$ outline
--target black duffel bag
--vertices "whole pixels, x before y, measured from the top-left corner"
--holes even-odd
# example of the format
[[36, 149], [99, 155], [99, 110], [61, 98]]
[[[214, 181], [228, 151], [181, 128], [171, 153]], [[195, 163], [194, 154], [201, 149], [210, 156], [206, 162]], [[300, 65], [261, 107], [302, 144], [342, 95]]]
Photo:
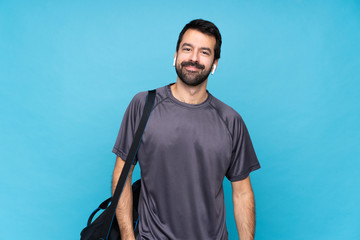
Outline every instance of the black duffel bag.
[[[81, 233], [81, 240], [88, 240], [97, 239], [95, 240], [101, 239], [102, 233], [102, 227], [106, 223], [106, 219], [110, 217], [112, 213], [108, 207], [111, 201], [111, 197], [100, 204], [98, 208], [91, 214], [88, 220], [87, 227], [84, 228]], [[133, 219], [134, 233], [136, 237], [138, 233], [138, 223], [139, 217], [137, 209], [138, 209], [138, 202], [140, 193], [141, 181], [140, 179], [133, 183], [132, 187], [133, 195]], [[116, 217], [114, 217], [110, 230], [108, 240], [117, 240], [121, 239], [120, 234], [118, 223]], [[99, 210], [106, 210], [101, 214], [92, 222], [92, 220], [95, 215]]]
[[[121, 237], [118, 224], [116, 218], [115, 212], [121, 193], [126, 181], [129, 172], [137, 153], [138, 148], [149, 117], [155, 100], [156, 90], [152, 90], [148, 92], [147, 99], [139, 125], [134, 137], [133, 141], [120, 176], [115, 190], [113, 196], [107, 199], [99, 205], [99, 206], [90, 216], [86, 227], [80, 233], [81, 237], [80, 240], [120, 240]], [[141, 180], [137, 180], [132, 186], [133, 196], [133, 210], [134, 232], [136, 237], [138, 233], [138, 224], [139, 216], [137, 211], [140, 192]], [[105, 210], [93, 221], [92, 221], [95, 215], [100, 210]]]

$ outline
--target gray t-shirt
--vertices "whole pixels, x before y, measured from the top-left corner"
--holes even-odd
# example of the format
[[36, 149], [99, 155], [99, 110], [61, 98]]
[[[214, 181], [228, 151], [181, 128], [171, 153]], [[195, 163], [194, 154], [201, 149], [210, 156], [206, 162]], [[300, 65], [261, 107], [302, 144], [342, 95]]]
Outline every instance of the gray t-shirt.
[[[141, 172], [141, 190], [139, 202], [139, 235], [137, 239], [161, 240], [166, 239], [193, 240], [206, 239], [226, 240], [228, 236], [225, 219], [225, 209], [223, 187], [223, 180], [225, 176], [231, 181], [237, 181], [246, 178], [250, 172], [260, 168], [248, 131], [240, 115], [234, 110], [213, 96], [208, 91], [208, 98], [203, 103], [194, 105], [181, 102], [173, 96], [169, 85], [157, 89], [155, 103], [142, 138], [136, 159], [139, 163]], [[145, 104], [147, 92], [139, 92], [132, 100], [125, 113], [113, 151], [125, 161], [129, 150]]]

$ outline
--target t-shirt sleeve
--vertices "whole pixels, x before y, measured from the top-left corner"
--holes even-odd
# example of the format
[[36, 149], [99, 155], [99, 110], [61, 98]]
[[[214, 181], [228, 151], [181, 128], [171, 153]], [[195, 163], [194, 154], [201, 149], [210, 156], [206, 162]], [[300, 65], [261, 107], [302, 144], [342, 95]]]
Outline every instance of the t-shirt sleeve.
[[260, 168], [260, 165], [254, 150], [247, 128], [244, 122], [239, 115], [235, 120], [233, 126], [233, 133], [232, 152], [232, 156], [231, 160], [230, 165], [226, 173], [226, 177], [231, 181], [237, 181], [245, 179], [251, 172]]
[[[125, 161], [129, 152], [137, 127], [140, 121], [141, 113], [143, 105], [144, 105], [142, 100], [147, 100], [142, 98], [147, 97], [142, 93], [138, 93], [140, 94], [135, 95], [127, 108], [122, 120], [119, 132], [114, 146], [112, 152], [118, 156]], [[136, 157], [133, 163], [134, 165], [138, 162]]]

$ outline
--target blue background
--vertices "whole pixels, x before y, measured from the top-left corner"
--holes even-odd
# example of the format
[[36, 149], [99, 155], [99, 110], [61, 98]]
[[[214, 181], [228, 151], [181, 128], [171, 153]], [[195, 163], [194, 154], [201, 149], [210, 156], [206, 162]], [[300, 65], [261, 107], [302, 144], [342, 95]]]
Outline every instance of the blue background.
[[[115, 157], [111, 151], [126, 107], [137, 92], [160, 87], [177, 79], [172, 64], [178, 34], [185, 24], [196, 17], [213, 21], [220, 29], [223, 39], [222, 55], [216, 73], [209, 80], [208, 88], [211, 93], [238, 111], [248, 126], [262, 168], [251, 175], [256, 201], [257, 220], [256, 239], [282, 240], [295, 239], [360, 239], [360, 165], [359, 160], [360, 126], [359, 96], [360, 86], [360, 1], [207, 1], [156, 1], [149, 3], [138, 1], [12, 1], [0, 0], [0, 187], [1, 239], [78, 239], [90, 213], [104, 198], [110, 195], [110, 184]], [[227, 222], [230, 239], [238, 239], [232, 209], [231, 184], [225, 179]], [[135, 170], [134, 180], [139, 177], [139, 169]]]

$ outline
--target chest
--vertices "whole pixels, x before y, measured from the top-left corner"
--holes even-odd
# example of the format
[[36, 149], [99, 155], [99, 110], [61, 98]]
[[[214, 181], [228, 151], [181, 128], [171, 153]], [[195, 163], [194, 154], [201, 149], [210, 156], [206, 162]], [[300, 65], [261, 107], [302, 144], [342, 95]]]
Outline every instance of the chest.
[[[139, 153], [139, 159], [140, 165], [153, 164], [184, 168], [184, 164], [192, 167], [207, 168], [217, 168], [226, 169], [231, 157], [231, 136], [224, 122], [213, 109], [193, 109], [191, 110], [180, 107], [167, 108], [159, 106], [152, 113], [143, 136], [142, 143]], [[142, 157], [146, 158], [146, 163], [140, 158]]]

